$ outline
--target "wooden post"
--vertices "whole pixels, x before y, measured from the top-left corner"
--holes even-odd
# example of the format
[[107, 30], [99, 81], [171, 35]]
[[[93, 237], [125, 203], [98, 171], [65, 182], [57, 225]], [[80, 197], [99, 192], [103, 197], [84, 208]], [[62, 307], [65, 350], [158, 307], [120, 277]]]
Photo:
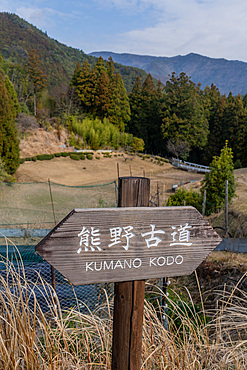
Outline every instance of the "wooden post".
[[[114, 288], [114, 305], [113, 328], [112, 363], [112, 370], [139, 370], [141, 366], [142, 333], [143, 321], [144, 302], [145, 288], [145, 280], [137, 280], [135, 281], [130, 281], [115, 283]], [[150, 187], [150, 181], [148, 178], [136, 177], [123, 177], [119, 179], [118, 190], [118, 207], [140, 207], [149, 205]]]
[[[54, 221], [54, 227], [56, 224], [56, 219], [55, 215], [54, 204], [52, 194], [50, 180], [48, 179], [49, 188], [51, 201], [52, 208]], [[51, 274], [52, 286], [55, 292], [56, 292], [56, 285], [55, 274], [55, 270], [53, 266], [51, 264]]]
[[202, 212], [202, 216], [206, 215], [205, 214], [206, 204], [206, 191], [204, 188], [203, 197]]
[[228, 180], [226, 180], [225, 183], [225, 237], [229, 236], [228, 235]]
[[160, 197], [159, 186], [159, 182], [157, 182], [157, 205], [159, 208], [160, 204]]

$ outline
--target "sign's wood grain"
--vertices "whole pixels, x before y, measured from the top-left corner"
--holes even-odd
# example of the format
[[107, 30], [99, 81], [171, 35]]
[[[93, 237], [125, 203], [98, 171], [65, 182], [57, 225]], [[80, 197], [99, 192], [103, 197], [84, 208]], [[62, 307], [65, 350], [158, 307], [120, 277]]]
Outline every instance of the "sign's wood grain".
[[97, 209], [75, 209], [40, 242], [36, 247], [37, 252], [68, 279], [74, 285], [108, 282], [138, 280], [166, 276], [178, 276], [190, 274], [221, 241], [219, 236], [195, 208], [189, 207], [165, 207], [151, 208], [145, 207]]

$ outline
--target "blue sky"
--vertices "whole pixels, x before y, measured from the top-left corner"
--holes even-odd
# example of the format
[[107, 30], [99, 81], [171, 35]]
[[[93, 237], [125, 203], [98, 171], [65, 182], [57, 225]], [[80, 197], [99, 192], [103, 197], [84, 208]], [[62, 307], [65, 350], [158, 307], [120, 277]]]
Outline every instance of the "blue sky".
[[123, 53], [125, 52], [144, 55], [167, 56], [184, 55], [192, 52], [215, 58], [225, 58], [231, 60], [241, 60], [247, 62], [247, 0], [241, 0], [59, 0], [0, 0], [0, 11], [5, 11], [17, 14], [40, 29], [47, 32], [48, 36], [57, 40], [62, 43], [82, 50], [87, 53], [94, 51], [110, 51]]

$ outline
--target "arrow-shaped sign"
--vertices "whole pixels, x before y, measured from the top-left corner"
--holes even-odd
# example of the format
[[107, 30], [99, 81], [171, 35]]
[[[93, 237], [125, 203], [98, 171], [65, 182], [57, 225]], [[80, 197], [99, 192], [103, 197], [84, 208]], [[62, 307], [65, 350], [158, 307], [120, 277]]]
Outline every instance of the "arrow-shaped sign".
[[180, 276], [192, 273], [206, 257], [222, 241], [219, 236], [195, 208], [189, 207], [166, 207], [150, 208], [146, 207], [134, 208], [86, 209], [75, 209], [48, 234], [36, 247], [36, 252], [75, 285], [105, 282], [114, 282], [145, 279], [166, 276]]

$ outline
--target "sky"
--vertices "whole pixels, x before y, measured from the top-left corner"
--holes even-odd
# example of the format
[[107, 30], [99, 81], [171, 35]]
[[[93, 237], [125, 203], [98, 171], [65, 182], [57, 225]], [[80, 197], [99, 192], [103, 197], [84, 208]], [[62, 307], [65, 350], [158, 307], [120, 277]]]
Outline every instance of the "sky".
[[110, 51], [120, 53], [127, 53], [169, 57], [194, 53], [214, 58], [224, 58], [230, 60], [239, 60], [247, 62], [247, 0], [242, 0], [0, 0], [0, 11], [14, 13], [48, 34], [48, 36], [66, 45], [82, 50], [86, 53], [97, 51]]

